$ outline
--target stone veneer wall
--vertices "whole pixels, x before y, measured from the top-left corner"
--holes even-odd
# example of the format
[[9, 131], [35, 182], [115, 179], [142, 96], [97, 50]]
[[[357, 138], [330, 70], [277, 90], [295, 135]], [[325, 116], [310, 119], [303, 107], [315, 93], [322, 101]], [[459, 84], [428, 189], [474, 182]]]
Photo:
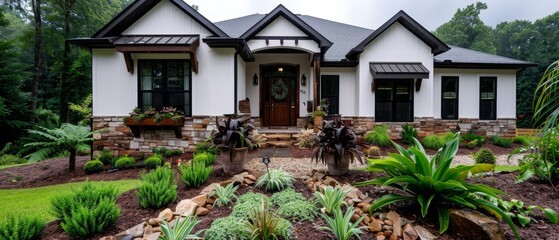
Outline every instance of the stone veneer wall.
[[193, 151], [196, 143], [204, 140], [211, 135], [212, 130], [215, 129], [215, 117], [205, 116], [196, 116], [186, 118], [182, 129], [182, 139], [176, 138], [174, 131], [169, 129], [164, 129], [150, 128], [141, 130], [140, 137], [135, 138], [130, 130], [123, 122], [123, 117], [106, 116], [104, 117], [93, 117], [93, 130], [101, 130], [93, 135], [94, 140], [93, 145], [94, 152], [106, 149], [111, 150], [114, 155], [123, 155], [127, 154], [133, 156], [138, 155], [142, 152], [151, 152], [152, 147], [166, 147], [170, 149], [178, 149], [184, 152]]

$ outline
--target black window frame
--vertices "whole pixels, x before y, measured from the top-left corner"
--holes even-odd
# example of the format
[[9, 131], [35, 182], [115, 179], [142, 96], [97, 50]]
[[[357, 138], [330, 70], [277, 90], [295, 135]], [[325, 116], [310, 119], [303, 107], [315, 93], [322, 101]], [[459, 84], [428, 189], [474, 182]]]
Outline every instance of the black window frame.
[[[375, 122], [413, 122], [415, 117], [414, 114], [414, 105], [415, 85], [413, 79], [375, 79], [377, 88], [376, 87], [375, 100]], [[409, 100], [404, 101], [402, 100], [398, 100], [397, 86], [402, 84], [408, 85], [409, 93]], [[391, 99], [387, 101], [380, 99], [378, 92], [383, 86], [381, 85], [390, 85], [391, 89]], [[409, 103], [409, 114], [408, 112], [409, 117], [403, 120], [398, 118], [398, 114], [400, 109], [398, 107], [398, 103]], [[381, 117], [379, 105], [383, 103], [390, 103], [390, 114], [389, 118], [383, 118]]]
[[[457, 120], [459, 117], [459, 77], [457, 76], [442, 76], [441, 79], [441, 119], [450, 120]], [[453, 99], [449, 98], [445, 98], [444, 94], [444, 90], [445, 82], [448, 81], [452, 81], [450, 80], [455, 81], [455, 91], [456, 95]], [[455, 117], [450, 117], [449, 118], [450, 112], [455, 112]], [[452, 105], [453, 110], [447, 109], [444, 108], [448, 106], [449, 106]], [[449, 103], [450, 104], [445, 104], [445, 103]]]
[[[328, 113], [329, 115], [334, 114], [339, 114], [339, 108], [340, 76], [338, 75], [321, 75], [320, 92], [320, 97], [318, 98], [322, 99], [326, 98], [328, 101], [329, 105], [328, 109]], [[333, 84], [337, 86], [336, 87], [335, 90], [330, 93], [325, 94], [323, 90], [324, 87], [325, 89], [328, 85], [332, 86]], [[332, 83], [328, 84], [325, 84], [324, 81], [332, 81]], [[328, 90], [332, 90], [331, 88]]]
[[[146, 110], [143, 103], [143, 93], [151, 92], [152, 93], [161, 93], [163, 96], [163, 102], [162, 106], [151, 106], [160, 111], [162, 107], [166, 107], [171, 106], [170, 101], [170, 94], [175, 93], [188, 93], [188, 99], [185, 98], [183, 104], [184, 108], [172, 106], [184, 112], [185, 117], [191, 117], [193, 112], [192, 105], [192, 65], [190, 59], [139, 59], [137, 64], [138, 66], [137, 78], [138, 84], [138, 107], [144, 111]], [[158, 63], [162, 63], [163, 66], [162, 77], [163, 90], [143, 90], [142, 72], [144, 64], [150, 62], [153, 64]], [[169, 83], [168, 74], [169, 70], [168, 65], [171, 62], [180, 62], [185, 63], [188, 67], [188, 71], [183, 73], [183, 77], [188, 75], [188, 90], [168, 90]]]
[[[496, 114], [497, 112], [497, 77], [493, 76], [481, 76], [479, 80], [479, 101], [480, 99], [479, 107], [479, 120], [496, 120], [497, 118]], [[493, 81], [492, 86], [493, 84], [493, 99], [487, 99], [487, 95], [484, 96], [484, 93], [488, 93], [483, 91], [482, 88], [484, 84], [482, 82], [486, 80]], [[489, 115], [486, 114], [489, 113]]]

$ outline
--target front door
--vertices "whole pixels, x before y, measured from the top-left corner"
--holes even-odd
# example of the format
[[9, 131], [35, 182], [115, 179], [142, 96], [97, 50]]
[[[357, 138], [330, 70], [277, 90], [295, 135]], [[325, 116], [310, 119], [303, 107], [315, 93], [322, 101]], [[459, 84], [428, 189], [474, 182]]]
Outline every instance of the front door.
[[263, 72], [263, 89], [262, 99], [264, 114], [263, 122], [265, 126], [270, 126], [274, 127], [283, 126], [295, 126], [298, 114], [298, 108], [297, 67], [295, 66], [267, 66], [262, 68]]

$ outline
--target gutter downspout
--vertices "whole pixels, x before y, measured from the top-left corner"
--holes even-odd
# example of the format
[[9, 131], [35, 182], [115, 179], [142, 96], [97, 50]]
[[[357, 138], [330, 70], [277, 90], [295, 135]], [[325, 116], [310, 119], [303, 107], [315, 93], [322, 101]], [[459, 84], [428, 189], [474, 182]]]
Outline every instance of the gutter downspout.
[[238, 52], [235, 52], [234, 57], [234, 114], [237, 115], [237, 107], [238, 89], [238, 59], [237, 61]]

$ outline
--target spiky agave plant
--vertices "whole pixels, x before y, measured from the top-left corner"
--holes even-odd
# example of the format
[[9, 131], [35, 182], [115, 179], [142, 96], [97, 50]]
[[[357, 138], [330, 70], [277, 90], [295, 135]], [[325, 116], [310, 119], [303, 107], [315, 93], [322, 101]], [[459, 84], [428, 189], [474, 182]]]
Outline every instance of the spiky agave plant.
[[369, 164], [369, 171], [384, 171], [388, 176], [354, 184], [357, 186], [374, 185], [390, 186], [402, 190], [406, 195], [394, 194], [387, 194], [376, 200], [370, 208], [371, 212], [386, 205], [402, 201], [414, 201], [419, 203], [422, 216], [426, 216], [430, 210], [437, 210], [439, 222], [439, 231], [443, 234], [449, 227], [449, 203], [455, 204], [474, 209], [483, 208], [505, 220], [513, 231], [516, 237], [520, 239], [518, 232], [510, 218], [496, 205], [478, 196], [487, 195], [498, 198], [504, 192], [482, 184], [470, 184], [464, 181], [468, 174], [488, 171], [492, 169], [491, 165], [485, 164], [451, 166], [453, 158], [457, 152], [459, 143], [459, 135], [455, 134], [453, 139], [445, 144], [442, 149], [433, 158], [429, 158], [422, 146], [414, 137], [414, 145], [407, 150], [397, 144], [393, 143], [398, 150], [399, 154], [390, 153], [388, 158], [371, 160]]

